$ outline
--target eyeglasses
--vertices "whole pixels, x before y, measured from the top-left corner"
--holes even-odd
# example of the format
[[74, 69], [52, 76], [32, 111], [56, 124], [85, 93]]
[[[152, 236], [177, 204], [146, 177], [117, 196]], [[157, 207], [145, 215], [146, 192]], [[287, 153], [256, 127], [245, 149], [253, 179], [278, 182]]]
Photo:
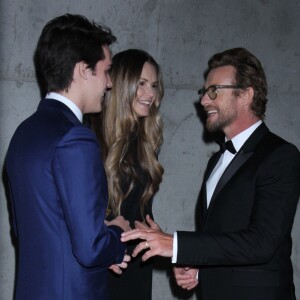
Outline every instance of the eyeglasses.
[[198, 95], [200, 95], [200, 98], [204, 97], [204, 96], [207, 92], [208, 97], [212, 100], [214, 100], [216, 99], [218, 94], [217, 95], [217, 90], [220, 89], [238, 89], [242, 88], [241, 86], [233, 85], [212, 85], [207, 88], [203, 88], [199, 90], [198, 91]]

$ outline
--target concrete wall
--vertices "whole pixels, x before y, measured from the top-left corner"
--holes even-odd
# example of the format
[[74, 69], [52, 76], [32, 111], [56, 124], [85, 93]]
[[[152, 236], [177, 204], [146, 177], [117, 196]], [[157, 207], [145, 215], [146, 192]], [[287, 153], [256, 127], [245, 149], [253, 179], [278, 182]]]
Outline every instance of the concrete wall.
[[[194, 209], [204, 170], [211, 152], [217, 149], [216, 144], [204, 142], [202, 125], [197, 116], [195, 105], [197, 101], [197, 90], [203, 83], [202, 75], [209, 57], [213, 54], [231, 47], [242, 46], [256, 54], [264, 66], [269, 82], [269, 99], [266, 122], [272, 130], [300, 147], [300, 120], [299, 115], [300, 95], [299, 84], [300, 62], [300, 0], [244, 0], [209, 1], [193, 0], [84, 0], [49, 1], [41, 0], [0, 0], [0, 52], [1, 56], [0, 73], [0, 121], [1, 139], [0, 156], [1, 170], [9, 141], [18, 124], [35, 110], [39, 100], [39, 93], [34, 74], [32, 58], [34, 49], [42, 28], [49, 19], [67, 12], [81, 14], [110, 26], [120, 42], [111, 48], [116, 52], [132, 47], [142, 48], [150, 52], [162, 66], [164, 77], [166, 92], [161, 108], [164, 121], [164, 143], [160, 155], [160, 160], [165, 168], [164, 180], [154, 202], [154, 215], [163, 229], [171, 233], [176, 229], [194, 230]], [[7, 202], [2, 183], [0, 189], [0, 300], [12, 300], [15, 271], [15, 251], [12, 245], [7, 207]], [[153, 299], [194, 299], [194, 294], [183, 292], [174, 286], [168, 259], [157, 259], [153, 285]], [[294, 243], [293, 258], [298, 299], [300, 299], [300, 211], [295, 220], [293, 235]]]

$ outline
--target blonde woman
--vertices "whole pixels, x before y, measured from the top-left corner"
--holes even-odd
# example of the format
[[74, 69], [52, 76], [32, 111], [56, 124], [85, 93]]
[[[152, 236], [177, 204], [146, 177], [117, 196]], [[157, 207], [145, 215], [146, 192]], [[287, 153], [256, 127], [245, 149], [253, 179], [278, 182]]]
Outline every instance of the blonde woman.
[[[93, 126], [101, 142], [108, 182], [109, 192], [109, 211], [108, 220], [121, 215], [130, 222], [131, 227], [135, 228], [136, 220], [139, 225], [147, 219], [151, 226], [158, 226], [150, 220], [153, 219], [152, 210], [152, 199], [162, 179], [163, 169], [157, 159], [158, 152], [162, 143], [162, 124], [158, 109], [164, 93], [160, 67], [152, 57], [143, 50], [135, 49], [130, 49], [119, 53], [114, 56], [111, 71], [112, 88], [107, 94], [103, 104], [103, 110], [99, 119], [94, 120]], [[122, 276], [110, 275], [109, 281], [110, 291], [110, 296], [112, 300], [118, 299], [143, 300], [151, 299], [152, 281], [152, 267], [151, 262], [146, 263], [137, 258], [129, 264], [128, 269], [123, 272]], [[127, 254], [131, 253], [137, 243], [129, 243], [127, 247]]]

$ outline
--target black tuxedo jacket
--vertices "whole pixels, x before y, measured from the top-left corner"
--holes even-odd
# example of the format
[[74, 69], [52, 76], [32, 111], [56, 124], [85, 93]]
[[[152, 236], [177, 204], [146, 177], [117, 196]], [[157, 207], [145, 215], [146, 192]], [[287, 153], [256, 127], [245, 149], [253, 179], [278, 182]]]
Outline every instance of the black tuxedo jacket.
[[292, 266], [290, 258], [292, 245], [291, 232], [294, 217], [300, 193], [300, 154], [296, 147], [270, 132], [264, 123], [255, 130], [236, 155], [220, 179], [217, 185], [208, 208], [206, 204], [206, 182], [215, 166], [221, 155], [220, 151], [214, 154], [209, 161], [204, 177], [200, 198], [200, 211], [196, 213], [200, 218], [199, 232], [178, 232], [178, 249], [177, 264], [190, 265], [199, 267], [199, 277], [200, 299], [207, 300], [237, 300], [258, 299], [286, 300], [295, 299], [294, 291]]

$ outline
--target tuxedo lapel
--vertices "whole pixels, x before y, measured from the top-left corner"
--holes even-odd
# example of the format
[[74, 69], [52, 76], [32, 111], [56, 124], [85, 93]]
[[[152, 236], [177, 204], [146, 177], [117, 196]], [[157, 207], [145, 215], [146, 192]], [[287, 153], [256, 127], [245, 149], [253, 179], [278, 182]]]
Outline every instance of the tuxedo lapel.
[[219, 160], [222, 154], [221, 150], [217, 152], [213, 154], [213, 155], [209, 161], [207, 167], [204, 177], [204, 181], [206, 182], [209, 178], [211, 174]]
[[[241, 148], [224, 172], [219, 181], [212, 196], [209, 207], [209, 210], [212, 209], [214, 203], [217, 197], [226, 185], [234, 175], [249, 159], [253, 154], [257, 145], [261, 140], [269, 131], [265, 124], [263, 122], [252, 134]], [[209, 174], [205, 178], [205, 184], [204, 182], [205, 190], [205, 203], [207, 203], [206, 198], [206, 183], [214, 167], [217, 163], [221, 155], [221, 151], [220, 153], [216, 158], [216, 159], [209, 169]]]
[[234, 158], [227, 168], [226, 169], [220, 179], [216, 187], [211, 200], [211, 205], [219, 193], [227, 183], [239, 169], [248, 159], [252, 156], [253, 152], [243, 153], [242, 149]]
[[210, 176], [212, 172], [219, 160], [222, 154], [221, 150], [213, 154], [208, 163], [207, 168], [204, 175], [203, 182], [201, 189], [201, 211], [203, 218], [207, 210], [207, 196], [206, 183]]

